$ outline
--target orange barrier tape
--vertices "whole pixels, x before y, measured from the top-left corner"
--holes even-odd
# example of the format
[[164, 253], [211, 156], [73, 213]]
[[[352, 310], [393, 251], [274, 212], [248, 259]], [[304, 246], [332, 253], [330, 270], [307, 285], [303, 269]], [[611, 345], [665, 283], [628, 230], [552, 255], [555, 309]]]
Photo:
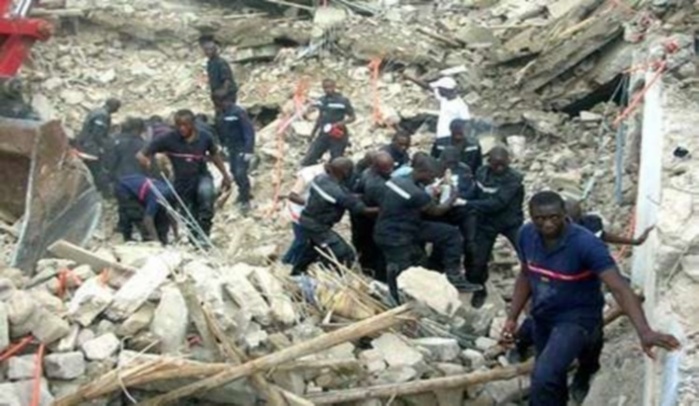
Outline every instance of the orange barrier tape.
[[32, 392], [32, 396], [30, 406], [39, 406], [40, 402], [41, 394], [41, 380], [43, 372], [43, 358], [45, 350], [45, 344], [41, 343], [39, 347], [38, 351], [35, 358], [35, 362], [34, 379]]
[[23, 350], [28, 344], [32, 342], [33, 338], [30, 334], [29, 336], [23, 338], [23, 339], [7, 348], [5, 351], [0, 354], [0, 362], [4, 361]]
[[652, 78], [638, 94], [634, 96], [633, 100], [631, 102], [624, 111], [617, 116], [613, 123], [613, 127], [616, 127], [632, 113], [640, 103], [650, 87], [660, 78], [665, 71], [666, 66], [667, 62], [663, 61], [660, 64], [655, 74]]
[[[632, 210], [632, 213], [627, 230], [626, 235], [630, 239], [634, 237], [635, 233], [636, 219], [635, 210], [635, 206]], [[624, 259], [630, 248], [630, 245], [623, 245], [621, 248], [613, 257], [616, 262], [619, 262]]]
[[371, 83], [373, 98], [373, 124], [377, 126], [383, 122], [383, 119], [380, 107], [380, 97], [378, 89], [378, 82], [382, 58], [378, 57], [371, 60], [369, 67], [371, 71]]
[[82, 283], [81, 279], [70, 269], [64, 268], [59, 271], [58, 276], [58, 291], [57, 293], [59, 298], [63, 298], [68, 288], [68, 281], [70, 277], [72, 279], [76, 286], [80, 286]]

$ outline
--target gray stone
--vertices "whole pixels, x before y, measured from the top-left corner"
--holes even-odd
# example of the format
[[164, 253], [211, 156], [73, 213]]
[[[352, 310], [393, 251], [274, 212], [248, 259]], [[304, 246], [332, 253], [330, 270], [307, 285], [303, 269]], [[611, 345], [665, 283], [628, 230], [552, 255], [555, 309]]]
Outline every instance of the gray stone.
[[76, 291], [68, 306], [68, 312], [71, 318], [80, 324], [84, 327], [89, 326], [97, 317], [101, 313], [110, 305], [114, 297], [114, 293], [112, 289], [102, 283], [98, 277], [93, 277], [80, 286]]
[[444, 376], [449, 376], [462, 374], [466, 372], [466, 368], [463, 365], [454, 363], [437, 363], [432, 365]]
[[0, 270], [0, 277], [6, 278], [10, 280], [14, 285], [17, 289], [21, 289], [25, 286], [28, 279], [20, 269], [14, 268], [4, 268]]
[[392, 333], [385, 333], [372, 341], [372, 347], [379, 351], [382, 355], [384, 359], [390, 367], [408, 366], [413, 367], [424, 363], [423, 355], [418, 351], [406, 343], [407, 340]]
[[485, 359], [484, 355], [480, 352], [472, 349], [465, 349], [461, 354], [466, 364], [472, 369], [478, 369], [485, 365]]
[[104, 319], [99, 321], [97, 325], [96, 331], [96, 335], [103, 335], [109, 333], [114, 333], [116, 329], [116, 328], [115, 324], [108, 320]]
[[427, 337], [413, 340], [413, 343], [424, 348], [428, 349], [433, 359], [443, 362], [448, 362], [457, 359], [461, 350], [456, 339], [437, 337]]
[[9, 299], [16, 290], [15, 285], [10, 278], [0, 277], [0, 301], [5, 301]]
[[52, 294], [48, 291], [43, 289], [35, 289], [30, 291], [33, 298], [38, 305], [56, 315], [60, 315], [65, 313], [66, 309], [64, 304], [62, 300]]
[[495, 402], [495, 404], [505, 404], [516, 399], [516, 396], [521, 392], [522, 388], [526, 388], [529, 387], [529, 378], [526, 376], [520, 376], [514, 379], [490, 382], [485, 385], [485, 391]]
[[80, 327], [76, 324], [70, 326], [70, 333], [61, 339], [56, 346], [54, 350], [57, 352], [70, 352], [75, 350], [77, 346], [78, 342], [78, 338], [80, 331]]
[[11, 325], [22, 325], [31, 317], [36, 310], [37, 307], [35, 302], [29, 294], [23, 291], [15, 291], [11, 296], [7, 302], [7, 312], [9, 321]]
[[107, 359], [116, 353], [121, 343], [114, 333], [107, 333], [84, 343], [81, 347], [82, 350], [88, 360], [103, 360]]
[[7, 307], [5, 303], [0, 302], [0, 353], [10, 345], [9, 329], [8, 314]]
[[20, 398], [14, 383], [7, 382], [3, 383], [0, 383], [0, 405], [5, 406], [23, 406], [20, 400]]
[[188, 319], [188, 309], [184, 299], [178, 288], [171, 286], [167, 286], [162, 289], [162, 296], [159, 304], [155, 311], [152, 323], [149, 330], [160, 339], [161, 345], [161, 352], [165, 354], [172, 353], [177, 353], [183, 346], [185, 342]]
[[76, 343], [78, 347], [82, 347], [85, 343], [95, 338], [95, 334], [92, 330], [88, 329], [81, 329], [78, 334]]
[[[22, 405], [31, 405], [33, 390], [35, 383], [33, 379], [14, 382], [15, 389], [19, 396]], [[38, 406], [50, 406], [54, 403], [54, 398], [48, 387], [48, 383], [45, 378], [41, 378], [40, 385], [39, 399]]]
[[397, 280], [398, 286], [401, 290], [419, 302], [429, 307], [438, 313], [447, 316], [453, 316], [461, 305], [458, 292], [454, 287], [447, 279], [445, 275], [419, 267], [414, 267], [406, 270], [401, 273]]
[[39, 309], [32, 318], [35, 322], [31, 331], [36, 338], [43, 343], [50, 344], [68, 335], [71, 331], [69, 323], [56, 315], [44, 309]]
[[48, 378], [52, 378], [66, 380], [74, 379], [80, 377], [85, 373], [86, 365], [83, 353], [78, 351], [63, 353], [56, 353], [48, 355], [44, 358], [44, 363], [45, 373]]
[[7, 375], [10, 380], [15, 380], [30, 379], [34, 376], [36, 355], [34, 354], [28, 354], [30, 355], [15, 356], [8, 359], [8, 366]]
[[147, 327], [152, 321], [156, 306], [150, 302], [146, 302], [133, 314], [117, 327], [116, 334], [120, 336], [130, 336], [134, 335]]
[[690, 277], [694, 282], [699, 282], [699, 255], [687, 255], [682, 258], [681, 263], [682, 265], [682, 269], [686, 275]]
[[359, 352], [358, 357], [365, 369], [370, 373], [377, 373], [382, 371], [386, 369], [387, 367], [386, 363], [382, 354], [379, 350], [375, 349], [370, 349]]
[[401, 383], [410, 381], [417, 378], [419, 375], [417, 370], [411, 367], [405, 366], [399, 366], [395, 367], [390, 367], [383, 371], [378, 374], [372, 383], [375, 384], [384, 384]]
[[598, 122], [602, 121], [604, 117], [600, 114], [594, 113], [587, 111], [581, 111], [579, 116], [581, 121], [584, 122]]
[[477, 349], [481, 351], [485, 351], [498, 344], [497, 340], [491, 339], [493, 338], [483, 337], [478, 337], [475, 342], [475, 345]]

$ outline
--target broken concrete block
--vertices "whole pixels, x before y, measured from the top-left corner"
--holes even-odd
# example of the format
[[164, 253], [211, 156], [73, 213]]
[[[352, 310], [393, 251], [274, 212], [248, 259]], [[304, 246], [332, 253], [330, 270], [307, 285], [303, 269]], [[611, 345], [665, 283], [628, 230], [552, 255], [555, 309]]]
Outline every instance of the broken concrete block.
[[449, 317], [453, 316], [461, 305], [458, 292], [454, 286], [448, 281], [445, 275], [419, 267], [413, 267], [402, 272], [398, 278], [398, 287], [408, 295], [412, 297], [417, 301], [426, 305], [438, 313]]
[[47, 355], [44, 359], [44, 365], [45, 373], [48, 378], [67, 380], [78, 378], [84, 374], [86, 367], [86, 363], [82, 352], [78, 351], [63, 353], [55, 353]]
[[464, 366], [460, 364], [452, 363], [437, 363], [433, 366], [444, 376], [449, 376], [462, 374], [466, 372], [466, 370]]
[[64, 315], [66, 310], [63, 301], [46, 290], [40, 289], [35, 289], [30, 291], [30, 293], [38, 305], [56, 315]]
[[383, 371], [380, 372], [372, 382], [372, 384], [380, 385], [381, 384], [394, 384], [407, 382], [417, 378], [419, 375], [417, 370], [411, 367], [407, 366], [392, 366]]
[[437, 337], [426, 337], [426, 338], [413, 339], [413, 343], [428, 350], [433, 358], [438, 361], [447, 362], [457, 359], [461, 351], [461, 349], [456, 339]]
[[407, 340], [393, 333], [385, 333], [372, 341], [372, 347], [380, 352], [387, 364], [391, 367], [397, 367], [404, 366], [415, 367], [423, 364], [424, 360], [421, 353], [406, 343]]
[[263, 325], [269, 325], [271, 322], [271, 310], [262, 296], [255, 288], [245, 275], [239, 272], [234, 272], [232, 268], [224, 271], [226, 274], [226, 281], [224, 285], [225, 291], [242, 310], [249, 313], [258, 322]]
[[352, 343], [346, 342], [333, 347], [332, 347], [324, 352], [323, 354], [329, 358], [338, 359], [354, 359], [355, 346]]
[[40, 341], [45, 344], [50, 344], [68, 335], [71, 331], [69, 323], [65, 320], [50, 312], [42, 308], [37, 310], [31, 318], [31, 333]]
[[78, 334], [77, 341], [76, 343], [78, 347], [82, 347], [82, 345], [91, 340], [95, 338], [95, 334], [92, 330], [88, 329], [81, 329]]
[[477, 349], [481, 351], [485, 351], [497, 345], [498, 341], [491, 338], [485, 337], [478, 337], [475, 341], [475, 345]]
[[75, 324], [70, 326], [70, 332], [64, 337], [59, 341], [54, 350], [54, 351], [59, 352], [69, 352], [74, 351], [77, 346], [79, 333], [80, 333], [80, 327]]
[[116, 353], [120, 346], [120, 342], [114, 333], [108, 333], [88, 341], [82, 344], [81, 348], [85, 356], [89, 360], [106, 360]]
[[89, 326], [99, 314], [103, 312], [111, 303], [114, 297], [114, 291], [110, 288], [102, 283], [99, 277], [93, 277], [80, 286], [75, 293], [68, 306], [68, 313], [70, 317], [84, 327]]
[[268, 335], [266, 331], [261, 328], [259, 324], [252, 322], [248, 327], [244, 335], [243, 340], [246, 345], [248, 349], [254, 349], [260, 346], [262, 343], [267, 341]]
[[0, 277], [0, 301], [4, 302], [10, 298], [16, 289], [15, 285], [10, 278]]
[[34, 376], [35, 368], [36, 354], [28, 354], [30, 355], [14, 356], [8, 359], [8, 366], [7, 375], [10, 380], [15, 380], [30, 379]]
[[485, 366], [485, 359], [484, 355], [480, 352], [476, 350], [470, 349], [465, 349], [461, 354], [467, 366], [474, 370], [478, 369], [483, 366]]
[[284, 288], [279, 280], [267, 268], [255, 267], [252, 273], [252, 277], [270, 305], [272, 315], [277, 321], [287, 325], [291, 325], [297, 320], [297, 316], [290, 298], [285, 292]]
[[139, 269], [121, 288], [114, 296], [113, 302], [107, 309], [107, 314], [110, 319], [115, 320], [123, 320], [132, 314], [147, 301], [149, 297], [167, 278], [172, 271], [179, 266], [182, 261], [181, 255], [175, 252], [166, 252], [159, 255], [150, 257], [142, 268]]
[[8, 347], [10, 343], [8, 314], [7, 307], [5, 303], [0, 302], [0, 352], [4, 351]]
[[291, 371], [278, 371], [272, 374], [272, 378], [275, 383], [281, 387], [289, 391], [300, 395], [304, 393], [306, 385], [302, 374]]
[[148, 327], [152, 321], [155, 312], [156, 306], [149, 302], [145, 302], [140, 308], [117, 327], [116, 332], [117, 336], [131, 336]]
[[522, 388], [529, 387], [529, 378], [525, 374], [524, 376], [520, 376], [514, 379], [490, 382], [485, 385], [485, 392], [494, 400], [496, 405], [504, 404], [517, 400], [519, 394], [521, 397], [521, 392]]
[[526, 148], [526, 137], [518, 135], [507, 136], [506, 141], [508, 146], [514, 158], [519, 159], [523, 158], [525, 154]]
[[291, 124], [291, 128], [294, 136], [298, 138], [310, 138], [315, 123], [310, 122], [306, 121], [296, 121]]
[[187, 326], [189, 321], [188, 316], [188, 309], [185, 301], [179, 289], [174, 286], [167, 286], [162, 289], [162, 297], [154, 313], [153, 319], [150, 326], [150, 331], [160, 339], [161, 345], [161, 352], [165, 354], [172, 353], [177, 353], [185, 343]]
[[[16, 394], [17, 392], [21, 404], [25, 406], [32, 404], [32, 400], [34, 389], [35, 381], [31, 379], [29, 380], [23, 380], [14, 383]], [[49, 390], [47, 380], [41, 377], [39, 388], [39, 401], [37, 406], [50, 406], [53, 404], [54, 400], [53, 396]]]
[[11, 325], [20, 325], [25, 323], [33, 314], [37, 308], [36, 303], [27, 292], [18, 290], [13, 293], [7, 302], [7, 313], [9, 321]]
[[445, 390], [440, 390], [433, 392], [437, 398], [437, 405], [442, 406], [462, 406], [464, 402], [465, 394], [463, 389], [449, 389]]
[[7, 406], [23, 406], [16, 388], [14, 383], [6, 382], [4, 383], [0, 383], [0, 405]]
[[585, 122], [601, 122], [604, 118], [604, 116], [600, 114], [594, 113], [587, 111], [581, 111], [579, 117], [580, 117], [580, 121]]
[[16, 268], [2, 268], [0, 271], [0, 277], [6, 278], [10, 280], [14, 285], [18, 289], [23, 289], [27, 282], [28, 282], [28, 278], [27, 278], [22, 271]]
[[114, 254], [120, 263], [136, 268], [141, 268], [145, 266], [149, 260], [149, 259], [160, 255], [163, 250], [161, 245], [153, 243], [147, 244], [142, 243], [138, 244], [128, 244], [123, 244], [114, 246], [113, 249]]
[[379, 350], [375, 349], [368, 349], [360, 352], [358, 356], [362, 364], [366, 370], [370, 373], [377, 373], [382, 371], [386, 369], [387, 365], [382, 354]]

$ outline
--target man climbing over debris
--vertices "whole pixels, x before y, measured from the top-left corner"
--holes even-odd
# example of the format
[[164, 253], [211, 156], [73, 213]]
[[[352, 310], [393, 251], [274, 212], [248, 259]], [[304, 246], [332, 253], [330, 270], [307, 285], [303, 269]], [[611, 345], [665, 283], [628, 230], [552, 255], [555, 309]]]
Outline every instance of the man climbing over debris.
[[[382, 251], [374, 241], [372, 237], [376, 221], [375, 217], [359, 215], [351, 215], [352, 243], [357, 252], [359, 262], [363, 270], [370, 272], [375, 279], [386, 282], [386, 266]], [[362, 172], [353, 191], [359, 195], [366, 206], [371, 207], [379, 207], [386, 189], [385, 183], [389, 180], [394, 167], [394, 160], [388, 152], [380, 151], [374, 155], [371, 166]]]
[[[346, 209], [356, 214], [371, 215], [376, 215], [378, 209], [374, 207], [368, 207], [359, 199], [351, 193], [345, 185], [352, 173], [354, 165], [349, 158], [339, 157], [330, 162], [327, 167], [327, 174], [318, 175], [311, 183], [311, 190], [307, 202], [298, 200], [294, 203], [306, 205], [301, 214], [300, 222], [306, 241], [302, 254], [292, 270], [293, 276], [305, 273], [308, 267], [320, 257], [315, 248], [320, 249], [343, 265], [351, 267], [355, 259], [355, 255], [351, 248], [338, 233], [332, 230], [333, 226], [340, 221]], [[332, 266], [332, 262], [322, 257], [321, 262]]]
[[567, 372], [576, 358], [580, 362], [571, 387], [589, 387], [590, 378], [599, 367], [597, 358], [589, 356], [590, 347], [596, 342], [602, 328], [604, 299], [601, 290], [601, 281], [609, 288], [618, 304], [634, 325], [644, 351], [648, 356], [653, 357], [653, 346], [673, 351], [681, 345], [674, 336], [656, 332], [649, 326], [638, 298], [621, 276], [615, 263], [604, 243], [587, 230], [566, 220], [565, 202], [556, 192], [546, 191], [534, 195], [528, 204], [532, 221], [521, 228], [518, 238], [519, 254], [522, 270], [516, 279], [511, 307], [502, 335], [503, 342], [512, 343], [519, 316], [528, 300], [532, 301], [531, 313], [537, 358], [531, 377], [530, 406], [553, 406], [566, 405], [568, 400]]
[[186, 206], [183, 210], [186, 217], [190, 214], [199, 227], [190, 226], [190, 230], [198, 243], [204, 248], [209, 248], [208, 238], [211, 228], [214, 215], [215, 189], [212, 177], [207, 167], [207, 160], [211, 160], [222, 175], [222, 192], [230, 189], [232, 180], [226, 169], [220, 154], [218, 145], [214, 141], [212, 135], [195, 129], [194, 122], [194, 114], [189, 110], [180, 110], [175, 115], [175, 122], [176, 130], [165, 136], [155, 139], [137, 154], [137, 158], [143, 167], [147, 169], [151, 167], [151, 160], [154, 154], [163, 153], [167, 155], [172, 163], [174, 175], [174, 187], [177, 194]]
[[380, 206], [380, 212], [374, 228], [374, 240], [382, 250], [387, 264], [387, 279], [393, 298], [398, 301], [397, 277], [404, 270], [419, 263], [423, 255], [424, 244], [431, 243], [439, 255], [440, 268], [444, 270], [450, 282], [461, 292], [472, 292], [478, 290], [480, 286], [468, 283], [464, 277], [461, 262], [463, 244], [458, 228], [444, 223], [423, 220], [422, 216], [439, 217], [445, 215], [452, 207], [457, 198], [457, 193], [452, 193], [442, 204], [437, 204], [425, 190], [425, 186], [433, 183], [439, 171], [437, 164], [431, 157], [424, 157], [414, 161], [412, 171], [409, 176], [394, 177], [385, 184], [386, 188]]
[[236, 203], [244, 215], [250, 210], [251, 188], [248, 172], [250, 162], [254, 154], [255, 138], [255, 131], [252, 123], [246, 111], [238, 105], [231, 99], [225, 99], [222, 104], [222, 112], [218, 130], [221, 141], [226, 147], [229, 157], [229, 165], [238, 189], [238, 195]]
[[516, 250], [517, 233], [523, 222], [524, 218], [522, 207], [524, 196], [523, 176], [518, 172], [510, 167], [510, 156], [508, 150], [502, 146], [495, 146], [488, 154], [487, 165], [481, 167], [477, 172], [475, 178], [476, 183], [475, 196], [467, 202], [467, 207], [476, 211], [478, 218], [475, 254], [472, 267], [467, 270], [467, 277], [469, 282], [482, 285], [483, 289], [475, 293], [472, 297], [472, 306], [479, 309], [485, 302], [487, 295], [485, 284], [488, 278], [488, 264], [498, 235], [504, 235]]
[[471, 131], [471, 121], [457, 119], [450, 122], [450, 137], [436, 139], [434, 152], [440, 154], [436, 157], [440, 157], [444, 149], [448, 147], [454, 147], [460, 152], [460, 161], [470, 167], [472, 173], [476, 173], [482, 165], [482, 150], [478, 139], [470, 135]]
[[471, 120], [471, 114], [468, 106], [458, 93], [458, 86], [456, 80], [451, 77], [443, 77], [433, 83], [428, 83], [424, 81], [406, 74], [402, 74], [404, 78], [416, 84], [426, 90], [434, 91], [435, 96], [440, 104], [440, 110], [437, 122], [436, 138], [432, 148], [431, 154], [434, 158], [439, 156], [437, 145], [444, 142], [439, 140], [451, 136], [450, 126], [453, 121], [458, 119], [467, 120]]
[[409, 134], [402, 131], [397, 131], [393, 137], [391, 143], [381, 148], [381, 150], [389, 154], [392, 158], [394, 166], [394, 170], [406, 165], [410, 165], [410, 157], [408, 151], [411, 145], [411, 138]]
[[325, 95], [314, 105], [320, 111], [311, 135], [312, 142], [300, 166], [308, 166], [316, 164], [326, 152], [330, 152], [331, 160], [343, 155], [349, 143], [349, 136], [347, 125], [355, 121], [356, 117], [354, 109], [349, 99], [336, 90], [336, 81], [331, 79], [324, 79], [322, 85]]
[[85, 164], [92, 174], [95, 185], [102, 195], [108, 196], [110, 192], [109, 179], [108, 175], [105, 170], [104, 164], [107, 150], [110, 144], [109, 134], [111, 127], [111, 116], [120, 109], [121, 103], [118, 99], [110, 98], [105, 102], [104, 106], [89, 112], [83, 124], [82, 129], [74, 143], [75, 147], [81, 152], [90, 155], [96, 159], [86, 159]]
[[223, 108], [222, 102], [227, 99], [231, 100], [235, 103], [237, 100], [238, 87], [233, 75], [232, 69], [227, 61], [220, 56], [220, 51], [218, 42], [211, 36], [202, 36], [199, 41], [201, 48], [208, 59], [207, 64], [207, 72], [212, 101], [217, 113]]

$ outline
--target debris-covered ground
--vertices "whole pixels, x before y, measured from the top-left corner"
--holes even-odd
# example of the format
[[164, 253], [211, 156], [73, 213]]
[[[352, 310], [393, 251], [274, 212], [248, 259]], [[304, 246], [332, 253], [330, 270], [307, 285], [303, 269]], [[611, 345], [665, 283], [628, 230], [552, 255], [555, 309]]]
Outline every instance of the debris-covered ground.
[[[408, 405], [482, 405], [515, 403], [527, 390], [526, 378], [502, 380], [525, 374], [528, 364], [510, 365], [496, 344], [517, 264], [505, 241], [497, 249], [491, 273], [496, 292], [482, 309], [475, 311], [437, 274], [417, 269], [400, 276], [403, 293], [423, 305], [382, 319], [367, 330], [355, 323], [386, 311], [384, 287], [349, 272], [341, 276], [317, 270], [304, 284], [287, 277], [289, 270], [277, 262], [292, 236], [283, 201], [307, 144], [314, 117], [296, 114], [299, 107], [320, 94], [320, 80], [331, 76], [354, 104], [359, 119], [351, 126], [353, 158], [389, 141], [396, 125], [414, 130], [413, 151], [430, 147], [438, 105], [431, 95], [402, 79], [403, 71], [431, 80], [446, 71], [456, 77], [474, 115], [491, 126], [479, 135], [485, 151], [496, 143], [507, 143], [515, 155], [514, 166], [524, 173], [528, 195], [548, 187], [586, 199], [586, 206], [602, 214], [610, 228], [625, 234], [629, 228], [636, 177], [632, 146], [618, 152], [615, 123], [629, 98], [621, 73], [632, 68], [634, 52], [643, 48], [646, 37], [695, 32], [699, 16], [688, 2], [670, 2], [658, 7], [599, 1], [329, 1], [332, 11], [313, 12], [312, 1], [198, 2], [67, 1], [64, 8], [46, 12], [61, 25], [55, 39], [36, 45], [25, 78], [33, 94], [55, 108], [54, 117], [62, 120], [69, 133], [78, 131], [85, 113], [113, 95], [124, 102], [116, 121], [131, 116], [169, 115], [180, 107], [211, 113], [203, 57], [195, 42], [201, 33], [214, 33], [223, 44], [241, 88], [239, 101], [256, 119], [260, 164], [253, 173], [254, 211], [245, 219], [229, 204], [217, 213], [212, 239], [217, 249], [203, 256], [183, 241], [168, 249], [140, 244], [123, 245], [114, 233], [114, 215], [109, 208], [87, 253], [66, 247], [55, 255], [71, 260], [42, 260], [32, 278], [6, 267], [0, 275], [0, 352], [2, 359], [0, 399], [12, 405], [29, 405], [35, 376], [41, 374], [41, 405], [60, 398], [59, 405], [118, 404], [142, 401], [220, 374], [245, 378], [187, 395], [181, 404], [255, 404], [265, 396], [272, 405], [282, 397], [291, 404], [370, 403], [361, 388], [385, 385], [376, 396]], [[609, 371], [638, 371], [641, 363], [633, 333], [625, 321], [613, 324], [603, 368], [587, 404], [638, 404], [641, 383], [637, 377], [624, 382]], [[697, 75], [693, 43], [673, 54], [673, 73], [680, 81]], [[16, 228], [11, 224], [0, 231], [4, 261], [9, 262]], [[46, 346], [31, 342], [11, 355], [8, 350], [29, 333]], [[621, 168], [615, 168], [616, 153], [629, 157]], [[43, 371], [35, 359], [44, 352]], [[422, 379], [428, 390], [415, 389]]]

